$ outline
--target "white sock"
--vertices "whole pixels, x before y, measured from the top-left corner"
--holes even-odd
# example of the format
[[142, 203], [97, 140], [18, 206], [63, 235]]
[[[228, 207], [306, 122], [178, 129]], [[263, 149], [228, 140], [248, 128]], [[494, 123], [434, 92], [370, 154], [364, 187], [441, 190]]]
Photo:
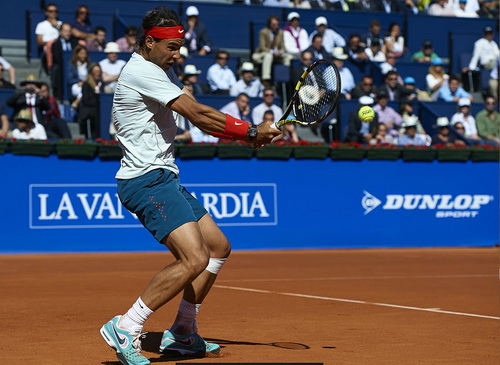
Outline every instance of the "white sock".
[[188, 333], [196, 333], [197, 331], [196, 317], [202, 304], [194, 304], [189, 302], [182, 298], [179, 307], [178, 311], [177, 316], [170, 330], [175, 333], [180, 335]]
[[120, 327], [128, 330], [131, 332], [140, 332], [147, 318], [154, 312], [146, 306], [140, 297], [139, 297], [133, 305], [128, 311], [128, 312], [121, 317], [119, 324]]

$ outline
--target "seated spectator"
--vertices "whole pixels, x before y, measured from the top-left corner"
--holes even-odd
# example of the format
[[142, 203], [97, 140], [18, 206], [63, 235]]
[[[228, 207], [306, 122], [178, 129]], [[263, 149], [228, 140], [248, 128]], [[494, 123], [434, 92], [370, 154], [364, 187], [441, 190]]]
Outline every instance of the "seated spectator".
[[351, 93], [351, 97], [356, 99], [359, 98], [363, 96], [367, 96], [371, 97], [375, 100], [375, 89], [372, 76], [367, 75], [363, 75], [361, 79], [361, 82], [356, 85], [352, 90]]
[[459, 98], [457, 105], [457, 112], [452, 116], [451, 120], [451, 124], [454, 125], [458, 122], [462, 123], [465, 128], [465, 137], [469, 139], [469, 140], [478, 141], [480, 140], [476, 126], [476, 122], [474, 118], [471, 114], [471, 103], [470, 99], [466, 98]]
[[368, 96], [363, 96], [358, 99], [359, 107], [352, 111], [349, 115], [348, 130], [346, 138], [346, 142], [353, 142], [365, 144], [369, 143], [375, 135], [379, 122], [377, 113], [371, 122], [363, 122], [359, 119], [358, 112], [360, 107], [367, 106], [373, 106], [374, 102], [374, 99]]
[[67, 125], [67, 121], [61, 118], [61, 114], [59, 108], [56, 98], [50, 95], [49, 85], [43, 81], [40, 85], [39, 96], [47, 100], [50, 106], [47, 110], [42, 110], [43, 121], [42, 124], [44, 127], [48, 138], [54, 138], [71, 139], [71, 134]]
[[448, 5], [449, 0], [436, 0], [436, 2], [432, 3], [429, 7], [427, 11], [428, 16], [429, 15], [436, 16], [444, 16], [453, 17], [456, 15], [452, 6]]
[[293, 66], [291, 70], [291, 83], [292, 87], [296, 87], [295, 86], [300, 77], [307, 68], [312, 64], [313, 58], [313, 54], [309, 51], [303, 51], [300, 58], [300, 64], [297, 66]]
[[282, 64], [289, 67], [293, 56], [287, 53], [285, 47], [283, 30], [279, 28], [280, 22], [278, 16], [274, 15], [270, 15], [267, 21], [267, 26], [263, 28], [259, 31], [259, 40], [258, 47], [252, 55], [252, 60], [257, 64], [262, 64], [261, 71], [261, 78], [264, 85], [269, 86], [271, 82], [272, 65], [275, 63]]
[[290, 12], [287, 17], [288, 23], [283, 29], [284, 33], [284, 43], [286, 52], [292, 55], [295, 59], [299, 57], [302, 51], [306, 50], [310, 45], [307, 31], [300, 27], [299, 23], [300, 15], [296, 12]]
[[400, 77], [396, 71], [389, 71], [384, 77], [384, 83], [378, 87], [378, 93], [385, 91], [388, 95], [390, 101], [398, 101], [406, 98], [406, 94], [404, 88], [399, 82]]
[[499, 133], [500, 125], [500, 114], [495, 110], [496, 104], [496, 99], [492, 96], [486, 96], [484, 104], [485, 108], [479, 112], [476, 116], [476, 125], [479, 137], [487, 141], [492, 144], [498, 145], [500, 142], [500, 131]]
[[241, 120], [247, 121], [247, 122], [251, 123], [251, 118], [249, 102], [249, 95], [242, 93], [237, 96], [235, 100], [223, 106], [220, 110], [222, 112], [230, 115]]
[[68, 66], [67, 81], [69, 88], [71, 91], [71, 96], [70, 100], [77, 99], [81, 97], [81, 88], [85, 79], [88, 74], [88, 68], [90, 64], [90, 59], [86, 47], [81, 45], [77, 45], [74, 49], [72, 58]]
[[419, 96], [422, 92], [416, 88], [415, 84], [416, 82], [414, 78], [410, 76], [404, 78], [403, 83], [403, 91], [400, 100], [404, 101], [408, 101], [419, 100]]
[[[377, 39], [381, 40], [383, 37], [381, 33], [381, 26], [379, 20], [375, 19], [370, 22], [368, 33], [362, 35], [361, 40], [361, 45], [365, 47], [369, 47], [373, 39]], [[385, 46], [384, 48], [384, 54], [385, 52]]]
[[51, 83], [54, 96], [61, 102], [65, 99], [63, 93], [64, 88], [63, 84], [64, 80], [64, 73], [66, 66], [64, 63], [64, 52], [71, 52], [77, 45], [77, 40], [71, 34], [71, 25], [68, 23], [63, 23], [61, 26], [58, 39], [52, 44], [52, 59], [48, 64], [50, 72]]
[[371, 0], [358, 0], [354, 2], [351, 2], [351, 8], [352, 10], [361, 11], [368, 11], [373, 12], [377, 11], [377, 8], [375, 2]]
[[43, 122], [44, 124], [43, 112], [44, 112], [50, 109], [50, 105], [47, 99], [40, 95], [40, 88], [41, 84], [37, 79], [35, 75], [29, 75], [20, 83], [21, 89], [17, 91], [8, 98], [6, 102], [7, 105], [14, 109], [14, 114], [16, 114], [23, 109], [30, 109], [32, 112], [32, 121], [36, 124], [40, 124], [44, 127]]
[[429, 68], [428, 73], [426, 76], [426, 83], [428, 92], [430, 93], [433, 100], [436, 100], [439, 89], [443, 86], [447, 85], [449, 77], [449, 75], [445, 73], [443, 66], [443, 62], [441, 58], [436, 58], [430, 62], [432, 63]]
[[185, 34], [184, 43], [190, 54], [191, 53], [196, 53], [199, 55], [205, 55], [211, 52], [212, 49], [211, 42], [208, 36], [208, 33], [204, 24], [200, 21], [199, 16], [199, 12], [196, 6], [189, 6], [186, 10], [185, 14], [188, 20], [184, 24]]
[[231, 88], [236, 82], [236, 78], [232, 70], [227, 66], [229, 55], [229, 53], [225, 51], [218, 51], [216, 54], [216, 58], [215, 63], [208, 69], [207, 74], [207, 81], [210, 87], [211, 92], [215, 94], [223, 94], [228, 95]]
[[[305, 9], [309, 9], [313, 6], [311, 6], [311, 2], [307, 0], [293, 0], [289, 2], [289, 7]], [[311, 1], [316, 3], [314, 4], [318, 4], [316, 0], [313, 0]], [[271, 6], [273, 5], [267, 4], [267, 6]]]
[[383, 12], [387, 14], [398, 13], [402, 12], [402, 9], [399, 2], [396, 0], [374, 0], [375, 5], [376, 7], [376, 11]]
[[139, 35], [139, 30], [136, 26], [132, 25], [131, 25], [126, 28], [125, 33], [126, 34], [122, 37], [117, 39], [116, 42], [119, 46], [120, 52], [127, 52], [132, 53], [135, 51], [137, 44], [137, 38]]
[[184, 69], [184, 74], [183, 81], [186, 85], [188, 82], [192, 90], [189, 91], [194, 95], [199, 95], [208, 94], [209, 92], [206, 86], [199, 82], [199, 76], [197, 76], [203, 72], [197, 69], [195, 65], [187, 64]]
[[397, 144], [400, 146], [407, 146], [411, 145], [416, 146], [424, 146], [428, 144], [425, 138], [422, 134], [417, 133], [417, 119], [415, 116], [411, 116], [406, 119], [402, 125], [405, 129], [404, 134], [400, 135], [397, 140]]
[[341, 83], [341, 96], [347, 99], [351, 99], [351, 91], [355, 86], [354, 78], [350, 70], [346, 67], [344, 67], [344, 61], [349, 57], [344, 53], [344, 49], [341, 47], [336, 47], [333, 52], [332, 57], [333, 55], [333, 62], [337, 67], [339, 71], [340, 75]]
[[387, 133], [387, 128], [386, 124], [378, 123], [375, 128], [373, 133], [373, 137], [369, 140], [369, 144], [371, 145], [384, 144], [395, 144], [395, 140], [394, 137]]
[[93, 40], [95, 36], [92, 25], [91, 25], [89, 8], [85, 5], [80, 5], [75, 12], [75, 20], [71, 23], [72, 29], [72, 35], [79, 40], [79, 43], [86, 46], [87, 41]]
[[379, 123], [382, 123], [386, 125], [388, 129], [388, 133], [394, 137], [398, 137], [398, 132], [400, 128], [402, 123], [402, 119], [401, 115], [397, 113], [394, 109], [388, 106], [389, 96], [386, 90], [380, 90], [377, 96], [378, 102], [373, 108], [377, 115]]
[[50, 3], [45, 6], [45, 20], [37, 24], [35, 29], [36, 39], [39, 50], [41, 54], [42, 64], [43, 69], [47, 72], [49, 68], [47, 65], [47, 54], [49, 54], [49, 58], [51, 58], [51, 48], [52, 44], [59, 36], [59, 30], [63, 21], [58, 20], [58, 9], [57, 5]]
[[413, 54], [411, 58], [413, 62], [428, 63], [440, 57], [434, 52], [434, 51], [432, 43], [430, 40], [425, 40], [422, 45], [422, 46], [421, 50]]
[[473, 99], [472, 95], [465, 91], [460, 85], [460, 79], [456, 76], [451, 76], [448, 81], [448, 83], [440, 87], [437, 94], [437, 100], [444, 101], [453, 102], [457, 102], [461, 98], [468, 98], [471, 102]]
[[[499, 18], [499, 14], [498, 5], [494, 5], [496, 4], [491, 0], [484, 0], [480, 2], [479, 7], [480, 7], [477, 13], [480, 18], [486, 18], [497, 19]], [[471, 10], [468, 11], [471, 12]]]
[[101, 26], [97, 26], [94, 30], [94, 36], [92, 40], [88, 40], [86, 44], [87, 49], [90, 51], [104, 52], [104, 51], [106, 44], [106, 30], [105, 28]]
[[[414, 106], [412, 102], [408, 101], [405, 101], [400, 103], [399, 113], [403, 119], [403, 123], [407, 118], [411, 117], [415, 117], [417, 121], [416, 128], [417, 126], [417, 133], [425, 135], [427, 135], [427, 133], [423, 127], [421, 122], [419, 118], [414, 113]], [[400, 133], [402, 132], [400, 129]]]
[[0, 139], [5, 139], [9, 137], [10, 124], [5, 105], [3, 103], [1, 104], [0, 105]]
[[433, 127], [438, 129], [437, 134], [433, 135], [431, 141], [431, 145], [445, 145], [450, 147], [456, 145], [460, 146], [464, 146], [465, 142], [458, 138], [457, 138], [455, 134], [451, 133], [449, 127], [450, 123], [447, 117], [440, 117], [436, 119], [436, 123]]
[[119, 48], [117, 43], [113, 42], [108, 42], [105, 47], [104, 51], [107, 57], [99, 62], [102, 72], [102, 81], [104, 85], [104, 93], [113, 93], [115, 90], [117, 81], [120, 75], [121, 71], [125, 65], [126, 61], [118, 59]]
[[88, 75], [82, 86], [82, 95], [78, 107], [77, 119], [80, 127], [80, 133], [86, 136], [87, 139], [95, 139], [100, 137], [100, 107], [99, 94], [103, 92], [102, 71], [98, 63], [94, 63], [90, 65]]
[[252, 120], [254, 125], [258, 125], [263, 122], [264, 114], [267, 111], [271, 110], [276, 118], [280, 118], [282, 116], [283, 112], [282, 108], [275, 104], [274, 105], [275, 96], [275, 92], [273, 86], [268, 86], [264, 88], [263, 97], [262, 95], [263, 102], [254, 107], [252, 113]]
[[484, 28], [483, 37], [475, 42], [474, 45], [472, 57], [468, 66], [462, 70], [462, 72], [473, 71], [481, 69], [492, 70], [496, 64], [497, 60], [500, 56], [499, 46], [494, 40], [494, 35], [493, 28], [489, 26]]
[[386, 52], [392, 52], [396, 57], [400, 57], [404, 54], [405, 50], [405, 42], [404, 38], [401, 34], [401, 30], [399, 24], [395, 23], [390, 23], [386, 36], [384, 37], [384, 41]]
[[243, 93], [247, 94], [250, 97], [262, 97], [264, 87], [260, 81], [260, 80], [254, 77], [254, 65], [250, 62], [244, 62], [240, 69], [240, 79], [231, 87], [230, 91], [230, 95], [235, 97], [240, 94]]
[[[15, 85], [16, 79], [15, 75], [16, 71], [14, 67], [4, 58], [0, 56], [0, 66], [2, 67], [2, 71], [4, 70], [8, 72], [9, 74], [9, 83], [13, 85]], [[4, 88], [6, 87], [2, 87], [0, 84], [0, 88]]]
[[397, 72], [396, 63], [397, 63], [397, 59], [395, 55], [391, 52], [387, 52], [386, 57], [386, 61], [381, 64], [380, 63], [380, 68], [382, 75], [386, 75], [389, 71], [393, 71]]
[[380, 40], [378, 38], [374, 38], [376, 39], [371, 40], [370, 45], [369, 47], [365, 48], [365, 52], [369, 60], [373, 62], [384, 62], [386, 61], [386, 57], [384, 52], [383, 52]]
[[313, 55], [313, 59], [314, 61], [321, 60], [331, 60], [331, 56], [325, 49], [322, 45], [322, 36], [318, 34], [316, 34], [312, 39], [312, 41], [311, 46], [306, 49], [308, 51], [312, 53]]
[[183, 76], [184, 78], [184, 68], [189, 55], [188, 51], [186, 47], [182, 46], [179, 51], [181, 57], [174, 59], [174, 64], [172, 67], [175, 73], [178, 77], [179, 81], [183, 82], [184, 81]]
[[368, 58], [365, 52], [365, 48], [361, 44], [361, 37], [358, 33], [354, 33], [349, 36], [348, 42], [345, 48], [345, 51], [351, 61], [358, 64], [367, 62]]
[[456, 17], [469, 18], [478, 18], [479, 16], [476, 12], [467, 10], [467, 0], [459, 0], [458, 3], [458, 7], [454, 7], [454, 12]]
[[497, 59], [495, 67], [492, 69], [490, 73], [488, 82], [489, 86], [489, 92], [497, 101], [499, 96], [498, 92], [499, 90], [498, 75], [500, 68], [500, 57]]
[[316, 35], [322, 36], [322, 45], [327, 53], [331, 54], [335, 47], [345, 47], [346, 43], [345, 39], [339, 34], [332, 29], [328, 27], [328, 21], [324, 16], [320, 16], [315, 19], [316, 30], [312, 32], [309, 36], [309, 41], [312, 45], [313, 39]]
[[4, 71], [4, 67], [2, 63], [0, 61], [0, 89], [16, 89], [15, 85], [4, 79], [3, 75]]
[[47, 140], [47, 136], [44, 128], [41, 124], [33, 122], [32, 114], [29, 109], [20, 109], [16, 114], [14, 118], [15, 123], [16, 127], [12, 132], [12, 138], [23, 140]]
[[323, 0], [326, 9], [342, 11], [350, 11], [350, 4], [352, 3], [346, 0]]

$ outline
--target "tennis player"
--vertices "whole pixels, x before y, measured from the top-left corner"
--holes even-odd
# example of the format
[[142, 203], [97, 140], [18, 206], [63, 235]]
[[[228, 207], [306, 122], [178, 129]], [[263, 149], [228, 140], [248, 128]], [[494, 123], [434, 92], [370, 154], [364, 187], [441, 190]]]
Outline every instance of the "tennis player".
[[196, 102], [192, 96], [179, 88], [175, 83], [176, 77], [171, 68], [180, 56], [179, 51], [184, 42], [184, 30], [176, 13], [162, 6], [149, 11], [143, 19], [144, 34], [139, 41], [139, 47], [122, 70], [115, 92], [112, 113], [113, 123], [116, 128], [116, 135], [124, 154], [120, 168], [116, 175], [118, 192], [121, 201], [127, 209], [134, 213], [155, 238], [172, 252], [176, 260], [155, 275], [142, 294], [127, 312], [112, 319], [101, 328], [100, 333], [108, 344], [117, 351], [117, 358], [125, 365], [143, 365], [151, 362], [141, 354], [141, 333], [145, 322], [150, 315], [182, 291], [183, 295], [176, 318], [172, 326], [164, 332], [160, 345], [160, 352], [175, 351], [183, 355], [219, 353], [220, 345], [206, 342], [197, 332], [196, 316], [202, 302], [212, 286], [219, 271], [230, 253], [230, 243], [204, 208], [180, 183], [173, 153], [173, 144], [176, 128], [175, 119], [179, 113], [204, 132], [215, 136], [243, 140], [257, 147], [268, 143], [280, 133], [270, 122], [254, 127], [243, 121]]

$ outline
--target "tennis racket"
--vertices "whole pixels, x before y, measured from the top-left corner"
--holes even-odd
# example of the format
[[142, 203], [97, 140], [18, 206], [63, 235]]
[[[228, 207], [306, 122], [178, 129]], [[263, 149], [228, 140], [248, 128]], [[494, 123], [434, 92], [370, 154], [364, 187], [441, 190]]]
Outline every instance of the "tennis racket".
[[294, 123], [305, 125], [312, 125], [320, 123], [328, 117], [333, 111], [337, 105], [340, 97], [341, 82], [338, 68], [331, 61], [321, 60], [315, 62], [307, 68], [301, 76], [297, 83], [292, 97], [282, 117], [275, 123], [275, 127], [280, 128], [285, 124]]

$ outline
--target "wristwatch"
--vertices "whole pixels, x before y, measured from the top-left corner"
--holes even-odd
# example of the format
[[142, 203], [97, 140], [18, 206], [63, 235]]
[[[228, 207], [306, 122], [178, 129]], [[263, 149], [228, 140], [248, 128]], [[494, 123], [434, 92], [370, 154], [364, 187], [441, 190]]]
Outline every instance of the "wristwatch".
[[254, 126], [249, 126], [247, 133], [248, 138], [251, 140], [255, 139], [257, 137], [258, 133], [258, 129]]

